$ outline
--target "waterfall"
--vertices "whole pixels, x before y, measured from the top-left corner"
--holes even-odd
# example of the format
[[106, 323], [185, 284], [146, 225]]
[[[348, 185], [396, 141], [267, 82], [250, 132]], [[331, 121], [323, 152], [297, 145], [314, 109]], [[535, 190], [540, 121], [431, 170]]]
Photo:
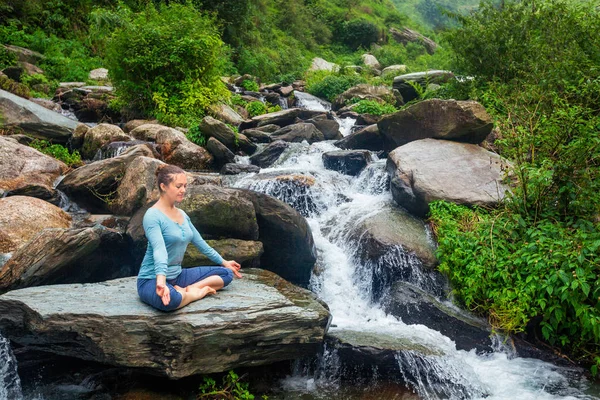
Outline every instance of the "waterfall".
[[11, 349], [9, 341], [0, 334], [0, 400], [17, 400], [22, 399], [21, 385], [19, 377], [17, 373], [17, 363]]

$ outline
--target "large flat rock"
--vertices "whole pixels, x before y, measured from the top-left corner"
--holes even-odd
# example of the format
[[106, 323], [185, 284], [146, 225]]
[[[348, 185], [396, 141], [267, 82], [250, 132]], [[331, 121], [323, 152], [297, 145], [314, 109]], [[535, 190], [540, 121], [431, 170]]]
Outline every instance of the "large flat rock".
[[200, 300], [172, 313], [164, 313], [147, 306], [137, 298], [135, 277], [118, 279], [101, 283], [42, 286], [12, 291], [0, 296], [0, 331], [12, 341], [32, 349], [120, 366], [141, 368], [148, 372], [175, 378], [179, 378], [195, 374], [220, 372], [235, 368], [260, 365], [311, 355], [316, 352], [323, 341], [330, 317], [328, 310], [311, 292], [293, 285], [270, 272], [257, 269], [246, 269], [242, 280], [237, 280], [216, 295]]

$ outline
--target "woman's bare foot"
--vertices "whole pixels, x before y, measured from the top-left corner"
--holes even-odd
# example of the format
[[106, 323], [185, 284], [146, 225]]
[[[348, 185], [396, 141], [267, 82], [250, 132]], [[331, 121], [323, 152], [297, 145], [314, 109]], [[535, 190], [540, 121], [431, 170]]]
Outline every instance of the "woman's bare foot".
[[172, 286], [176, 289], [174, 290], [176, 290], [181, 293], [182, 292], [188, 291], [185, 289], [187, 288], [183, 288], [177, 285]]
[[201, 299], [208, 295], [211, 295], [216, 294], [216, 290], [208, 286], [202, 287], [203, 288], [198, 288], [191, 286], [186, 287], [186, 292], [192, 295], [193, 295], [193, 297], [197, 299]]

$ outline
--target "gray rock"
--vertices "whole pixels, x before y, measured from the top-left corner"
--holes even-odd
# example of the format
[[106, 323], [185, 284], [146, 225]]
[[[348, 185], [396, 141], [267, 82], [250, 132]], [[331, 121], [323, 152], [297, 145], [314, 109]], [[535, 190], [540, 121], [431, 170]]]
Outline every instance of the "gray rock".
[[326, 169], [334, 170], [345, 174], [355, 176], [359, 174], [372, 160], [370, 152], [365, 150], [341, 150], [343, 151], [338, 151], [323, 153], [322, 157], [324, 165]]
[[315, 354], [322, 342], [331, 315], [311, 292], [294, 286], [268, 271], [246, 269], [244, 279], [237, 280], [219, 294], [200, 300], [172, 313], [164, 314], [140, 302], [135, 293], [135, 277], [125, 278], [96, 284], [44, 286], [13, 291], [0, 296], [0, 329], [12, 342], [49, 352], [114, 365], [135, 368], [172, 378], [226, 371], [230, 369], [268, 364]]
[[11, 45], [3, 45], [4, 48], [15, 55], [19, 61], [23, 62], [27, 62], [32, 64], [36, 64], [46, 58], [42, 54], [22, 47]]
[[108, 78], [108, 69], [104, 68], [98, 68], [89, 72], [88, 78], [91, 80], [101, 81], [102, 80], [107, 80]]
[[339, 140], [343, 138], [342, 134], [339, 130], [339, 123], [333, 119], [322, 118], [318, 119], [316, 118], [306, 120], [306, 122], [314, 125], [318, 130], [322, 132], [325, 140]]
[[125, 134], [118, 126], [110, 124], [105, 124], [103, 123], [89, 129], [85, 134], [83, 140], [83, 144], [81, 152], [84, 159], [93, 159], [97, 152], [105, 145], [109, 143], [118, 141], [123, 142], [131, 141], [132, 139], [129, 135]]
[[422, 139], [397, 148], [388, 155], [387, 170], [391, 177], [391, 190], [395, 201], [410, 212], [418, 216], [425, 216], [429, 209], [428, 203], [437, 200], [443, 200], [460, 204], [493, 207], [502, 199], [509, 188], [502, 181], [506, 171], [510, 168], [509, 164], [499, 156], [475, 145], [435, 139]]
[[419, 288], [404, 282], [396, 282], [390, 292], [390, 296], [386, 299], [384, 309], [389, 313], [401, 319], [405, 324], [420, 324], [437, 331], [452, 339], [456, 344], [457, 349], [468, 351], [475, 348], [478, 352], [493, 352], [491, 337], [492, 333], [492, 327], [484, 320], [471, 315], [448, 302], [443, 302]]
[[378, 126], [374, 124], [354, 132], [340, 140], [334, 143], [335, 146], [344, 149], [362, 149], [374, 151], [380, 151], [384, 150], [384, 142], [382, 137], [379, 132]]
[[156, 170], [164, 163], [154, 158], [143, 156], [133, 158], [128, 164], [123, 176], [117, 184], [116, 197], [106, 206], [110, 211], [118, 215], [133, 215], [137, 210], [158, 199], [160, 195], [156, 182]]
[[250, 157], [251, 163], [260, 167], [261, 168], [266, 168], [273, 164], [289, 146], [287, 142], [280, 140], [276, 140], [267, 146], [260, 152]]
[[407, 66], [402, 64], [395, 64], [397, 65], [392, 65], [387, 67], [382, 70], [381, 75], [384, 77], [390, 76], [394, 76], [405, 73], [407, 68]]
[[261, 130], [257, 129], [251, 129], [253, 128], [249, 129], [245, 129], [242, 133], [252, 141], [256, 143], [270, 143], [271, 139], [270, 135]]
[[251, 142], [243, 135], [237, 134], [230, 128], [226, 124], [207, 115], [203, 120], [200, 126], [202, 132], [209, 137], [213, 137], [228, 148], [233, 151], [241, 150], [248, 154], [253, 154], [257, 148], [256, 144]]
[[204, 148], [199, 146], [187, 139], [183, 133], [175, 129], [165, 129], [157, 132], [156, 137], [156, 143], [163, 160], [167, 163], [175, 165], [186, 170], [200, 171], [210, 169], [213, 163], [213, 156]]
[[315, 125], [311, 123], [297, 123], [282, 128], [271, 134], [272, 140], [281, 140], [287, 142], [294, 142], [299, 143], [306, 140], [309, 144], [325, 140], [323, 133], [317, 129]]
[[365, 65], [366, 66], [370, 68], [379, 70], [381, 69], [381, 65], [375, 56], [374, 56], [370, 54], [364, 54], [360, 57]]
[[278, 93], [274, 93], [273, 92], [269, 93], [265, 93], [264, 95], [265, 101], [273, 105], [280, 105], [280, 101], [281, 97]]
[[211, 111], [215, 117], [217, 119], [221, 121], [229, 124], [236, 127], [240, 125], [244, 120], [241, 115], [240, 115], [234, 110], [226, 104], [221, 103], [211, 107]]
[[314, 58], [313, 58], [311, 66], [309, 67], [309, 71], [330, 71], [335, 72], [339, 71], [340, 67], [337, 64], [329, 62], [321, 58], [317, 57], [316, 57]]
[[411, 42], [421, 44], [423, 45], [429, 54], [433, 54], [436, 50], [438, 46], [434, 41], [424, 36], [418, 32], [405, 27], [400, 30], [392, 27], [389, 31], [394, 39], [399, 43], [406, 45]]
[[219, 174], [226, 175], [236, 175], [242, 173], [258, 173], [261, 168], [255, 165], [247, 164], [242, 164], [228, 163], [223, 166]]
[[136, 120], [131, 120], [126, 123], [123, 128], [124, 133], [129, 133], [135, 129], [136, 128], [143, 125], [150, 124], [158, 124], [158, 120], [152, 120], [134, 119]]
[[250, 121], [244, 121], [240, 126], [240, 130], [243, 131], [245, 129], [265, 126], [266, 125], [277, 125], [281, 127], [286, 126], [295, 122], [296, 118], [300, 117], [300, 109], [296, 108], [292, 108], [288, 109], [270, 113], [261, 115], [253, 117]]
[[[129, 134], [136, 139], [141, 140], [147, 141], [151, 141], [155, 142], [157, 140], [157, 136], [160, 131], [165, 130], [176, 131], [175, 129], [158, 124], [147, 121], [150, 123], [143, 123], [142, 124], [143, 120], [137, 120], [137, 122], [131, 121], [128, 124], [130, 129]], [[175, 135], [177, 133], [172, 133]]]
[[63, 116], [63, 115], [47, 109], [35, 103], [12, 94], [4, 90], [0, 90], [0, 113], [2, 116], [2, 121], [0, 126], [7, 128], [17, 128], [21, 129], [26, 133], [39, 138], [46, 139], [50, 139], [56, 142], [66, 143], [79, 123]]
[[397, 97], [393, 90], [386, 86], [375, 86], [367, 84], [359, 84], [345, 91], [336, 98], [333, 104], [333, 109], [338, 110], [345, 106], [351, 99], [368, 100], [373, 100], [382, 103], [387, 103], [395, 105], [403, 105], [402, 100]]
[[282, 127], [274, 124], [266, 124], [268, 125], [263, 125], [255, 128], [256, 130], [261, 131], [267, 133], [272, 133], [276, 131]]
[[415, 140], [430, 138], [450, 140], [476, 144], [482, 142], [489, 134], [494, 126], [491, 118], [482, 105], [474, 101], [465, 101], [430, 99], [415, 104], [405, 109], [383, 117], [378, 123], [379, 132], [384, 139], [386, 150], [390, 151], [397, 147]]
[[52, 189], [57, 178], [69, 169], [65, 164], [30, 147], [9, 139], [11, 136], [0, 136], [0, 188], [8, 192], [22, 189], [26, 187], [30, 188], [33, 186], [48, 190]]
[[454, 78], [454, 74], [450, 71], [438, 70], [429, 70], [429, 71], [406, 74], [395, 77], [393, 83], [393, 88], [399, 91], [405, 103], [407, 103], [418, 98], [418, 94], [414, 86], [415, 85], [419, 85], [422, 89], [426, 89], [428, 85], [433, 83], [438, 84], [446, 83], [447, 82]]
[[[243, 268], [260, 267], [260, 258], [264, 251], [262, 243], [258, 241], [247, 241], [236, 239], [222, 239], [220, 240], [206, 240], [207, 244], [214, 249], [226, 260], [234, 260], [241, 264]], [[209, 266], [214, 264], [210, 259], [196, 249], [195, 246], [188, 246], [181, 267]]]
[[206, 144], [206, 149], [213, 155], [215, 167], [220, 168], [226, 164], [235, 162], [235, 155], [223, 144], [213, 137], [210, 137]]
[[291, 85], [287, 85], [289, 86], [284, 86], [279, 88], [277, 91], [279, 94], [285, 97], [286, 97], [290, 96], [293, 92], [294, 91], [294, 87]]

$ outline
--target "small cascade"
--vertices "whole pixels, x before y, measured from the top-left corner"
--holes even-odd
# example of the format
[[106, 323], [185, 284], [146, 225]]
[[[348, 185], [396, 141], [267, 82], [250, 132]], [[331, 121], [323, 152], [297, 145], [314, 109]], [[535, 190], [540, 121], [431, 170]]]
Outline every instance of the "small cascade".
[[278, 103], [282, 110], [285, 110], [289, 108], [288, 106], [288, 102], [287, 98], [283, 97], [279, 97]]
[[133, 140], [135, 141], [123, 142], [124, 141], [112, 142], [107, 144], [97, 151], [92, 161], [100, 161], [102, 160], [116, 157], [120, 155], [128, 149], [136, 145], [147, 143], [143, 141], [137, 140]]
[[294, 95], [296, 99], [296, 106], [299, 108], [315, 111], [330, 111], [332, 108], [331, 103], [328, 102], [310, 94], [295, 90]]
[[17, 372], [17, 363], [10, 346], [10, 342], [0, 334], [0, 400], [19, 400], [23, 398], [22, 395], [20, 379]]
[[340, 129], [339, 127], [340, 132], [344, 137], [349, 135], [352, 131], [354, 126], [355, 126], [356, 120], [355, 118], [348, 117], [344, 118], [340, 118], [336, 116], [335, 118], [334, 116], [335, 121], [339, 123]]

